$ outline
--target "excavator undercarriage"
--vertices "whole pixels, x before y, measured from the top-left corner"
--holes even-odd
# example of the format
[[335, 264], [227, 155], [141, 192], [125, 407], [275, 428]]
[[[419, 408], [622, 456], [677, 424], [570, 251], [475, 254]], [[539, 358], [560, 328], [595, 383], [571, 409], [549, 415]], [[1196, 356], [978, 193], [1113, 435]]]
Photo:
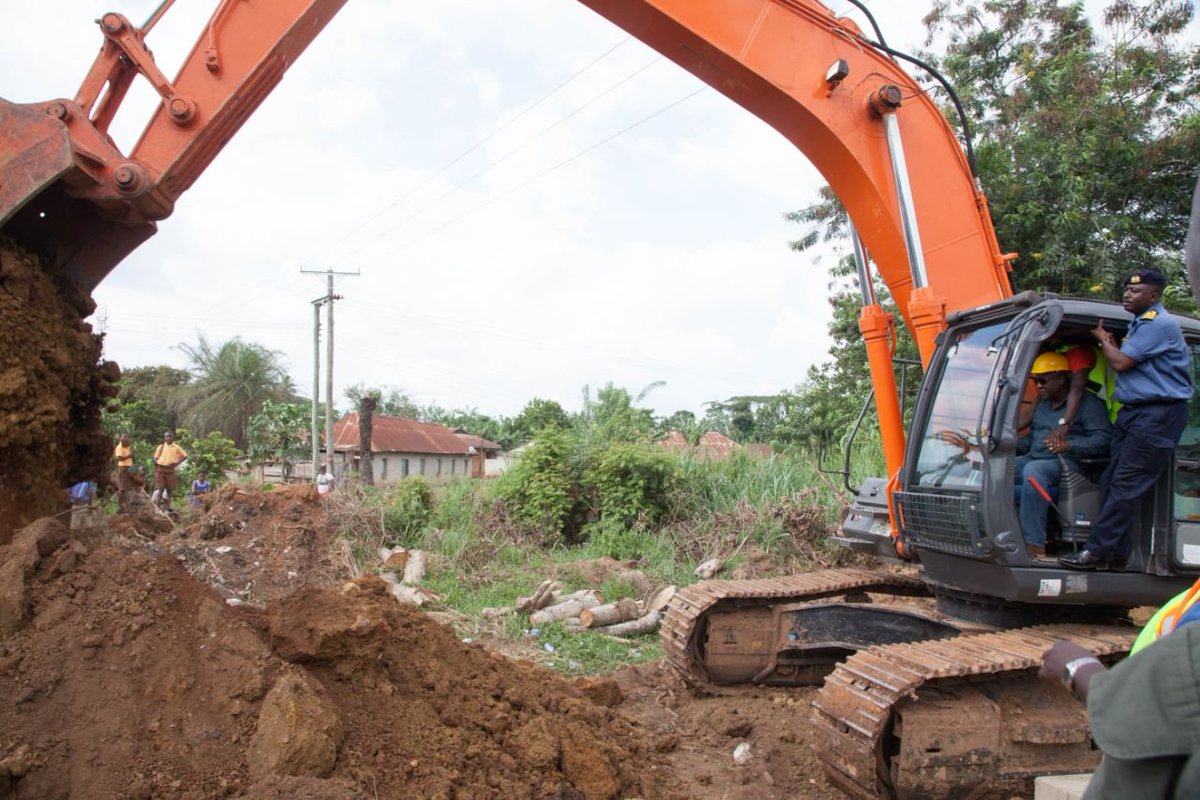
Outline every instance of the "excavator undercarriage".
[[927, 584], [911, 574], [859, 569], [836, 569], [782, 578], [739, 581], [706, 581], [684, 588], [671, 600], [661, 630], [667, 661], [697, 684], [823, 685], [813, 704], [816, 752], [829, 782], [854, 798], [1003, 798], [1030, 793], [1037, 775], [1088, 771], [1096, 767], [1100, 754], [1092, 745], [1084, 707], [1068, 694], [1036, 677], [1044, 653], [1056, 639], [1072, 639], [1109, 663], [1121, 659], [1132, 646], [1137, 629], [1122, 624], [1056, 624], [997, 631], [952, 620], [937, 612]]

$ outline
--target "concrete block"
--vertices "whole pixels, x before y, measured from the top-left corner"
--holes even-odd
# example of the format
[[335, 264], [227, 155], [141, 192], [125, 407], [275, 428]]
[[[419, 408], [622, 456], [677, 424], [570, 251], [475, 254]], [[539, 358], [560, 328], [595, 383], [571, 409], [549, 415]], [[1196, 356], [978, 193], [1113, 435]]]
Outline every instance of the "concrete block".
[[1085, 790], [1091, 778], [1091, 773], [1085, 774], [1043, 776], [1035, 778], [1034, 800], [1081, 800]]

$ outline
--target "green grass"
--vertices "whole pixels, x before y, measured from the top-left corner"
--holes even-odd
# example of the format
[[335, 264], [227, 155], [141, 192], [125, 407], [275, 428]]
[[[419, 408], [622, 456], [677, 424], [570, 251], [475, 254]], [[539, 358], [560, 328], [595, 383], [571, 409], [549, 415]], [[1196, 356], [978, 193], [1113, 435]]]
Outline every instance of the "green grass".
[[571, 632], [563, 624], [553, 623], [540, 630], [535, 637], [531, 632], [526, 634], [546, 655], [543, 659], [551, 668], [564, 673], [580, 675], [595, 675], [607, 673], [618, 667], [657, 660], [663, 655], [658, 633], [642, 635], [623, 641], [608, 636], [586, 632]]
[[[639, 595], [633, 581], [611, 574], [597, 586], [586, 586], [572, 563], [608, 558], [634, 566], [655, 586], [688, 585], [696, 580], [693, 571], [699, 561], [719, 555], [733, 569], [757, 549], [753, 566], [763, 575], [763, 553], [773, 561], [777, 575], [806, 566], [804, 559], [823, 551], [825, 534], [834, 527], [848, 498], [840, 486], [840, 477], [821, 474], [813, 456], [799, 451], [763, 460], [738, 456], [717, 463], [683, 457], [679, 463], [680, 478], [669, 500], [668, 520], [651, 528], [642, 520], [631, 526], [600, 518], [583, 526], [583, 543], [570, 547], [559, 544], [559, 532], [537, 530], [514, 520], [494, 494], [494, 482], [463, 479], [432, 487], [431, 493], [388, 487], [365, 493], [364, 501], [384, 525], [383, 537], [429, 552], [428, 572], [422, 584], [441, 598], [432, 610], [449, 610], [462, 638], [491, 637], [504, 643], [502, 649], [569, 674], [595, 675], [662, 656], [657, 632], [625, 641], [552, 623], [535, 631], [524, 613], [486, 618], [484, 608], [512, 607], [518, 597], [531, 595], [543, 579], [560, 580], [564, 593], [583, 588], [599, 589], [606, 602]], [[882, 475], [879, 452], [864, 445], [856, 456], [854, 469]], [[368, 557], [366, 537], [354, 551]]]

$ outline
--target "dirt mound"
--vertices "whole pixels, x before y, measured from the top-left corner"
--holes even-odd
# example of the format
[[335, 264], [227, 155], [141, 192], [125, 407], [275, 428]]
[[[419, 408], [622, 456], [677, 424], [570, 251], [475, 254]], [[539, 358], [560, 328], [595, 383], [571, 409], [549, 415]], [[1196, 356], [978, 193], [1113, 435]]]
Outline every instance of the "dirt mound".
[[169, 517], [146, 503], [138, 503], [128, 512], [108, 520], [108, 530], [116, 537], [153, 554], [167, 553], [175, 557], [192, 576], [209, 585], [226, 600], [260, 607], [304, 584], [337, 586], [354, 573], [344, 544], [325, 521], [320, 501], [312, 485], [279, 486], [269, 492], [248, 486], [228, 485], [206, 498], [202, 508]]
[[[679, 676], [659, 661], [623, 669], [612, 676], [626, 698], [619, 708], [635, 716], [680, 779], [687, 797], [727, 800], [842, 800], [845, 796], [826, 784], [812, 745], [811, 703], [818, 687], [711, 687], [703, 692], [687, 687]], [[734, 751], [741, 744], [748, 745], [748, 760], [735, 764]]]
[[35, 258], [6, 239], [0, 237], [0, 544], [8, 542], [14, 529], [63, 505], [62, 489], [82, 479], [100, 480], [106, 469], [112, 446], [100, 427], [100, 414], [105, 402], [115, 395], [119, 369], [112, 363], [99, 364], [102, 340], [83, 319], [95, 309], [92, 300], [59, 276], [50, 275]]
[[[382, 580], [368, 579], [352, 584], [341, 594], [313, 588], [302, 589], [271, 607], [269, 629], [275, 652], [302, 665], [325, 687], [342, 716], [345, 733], [342, 752], [369, 769], [373, 781], [398, 793], [391, 796], [542, 797], [598, 798], [666, 795], [662, 786], [670, 784], [645, 737], [624, 716], [591, 700], [583, 688], [531, 664], [514, 662], [482, 648], [464, 645], [450, 629], [433, 623], [420, 612], [392, 601]], [[335, 774], [360, 777], [339, 767]], [[352, 620], [345, 613], [347, 603], [355, 610]]]
[[[0, 709], [0, 797], [290, 797], [563, 798], [672, 797], [675, 781], [649, 736], [620, 712], [589, 698], [613, 695], [568, 682], [551, 672], [462, 643], [451, 630], [392, 600], [381, 581], [368, 577], [336, 589], [307, 585], [269, 604], [267, 612], [231, 603], [191, 576], [169, 546], [172, 536], [189, 543], [202, 518], [192, 523], [187, 540], [174, 531], [150, 540], [98, 531], [73, 534], [52, 518], [25, 528], [0, 553], [0, 598], [13, 620], [0, 642]], [[236, 496], [225, 497], [225, 522], [265, 501], [249, 519], [277, 521], [305, 498], [258, 492], [239, 507]]]

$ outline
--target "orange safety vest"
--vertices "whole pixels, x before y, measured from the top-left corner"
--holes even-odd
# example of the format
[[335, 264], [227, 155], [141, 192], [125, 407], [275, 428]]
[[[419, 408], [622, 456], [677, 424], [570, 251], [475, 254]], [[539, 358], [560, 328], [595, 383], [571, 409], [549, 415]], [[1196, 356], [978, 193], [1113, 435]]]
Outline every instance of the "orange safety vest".
[[1172, 632], [1179, 619], [1200, 599], [1200, 579], [1182, 596], [1178, 596], [1164, 606], [1163, 616], [1159, 619], [1156, 628], [1157, 636], [1161, 637]]

